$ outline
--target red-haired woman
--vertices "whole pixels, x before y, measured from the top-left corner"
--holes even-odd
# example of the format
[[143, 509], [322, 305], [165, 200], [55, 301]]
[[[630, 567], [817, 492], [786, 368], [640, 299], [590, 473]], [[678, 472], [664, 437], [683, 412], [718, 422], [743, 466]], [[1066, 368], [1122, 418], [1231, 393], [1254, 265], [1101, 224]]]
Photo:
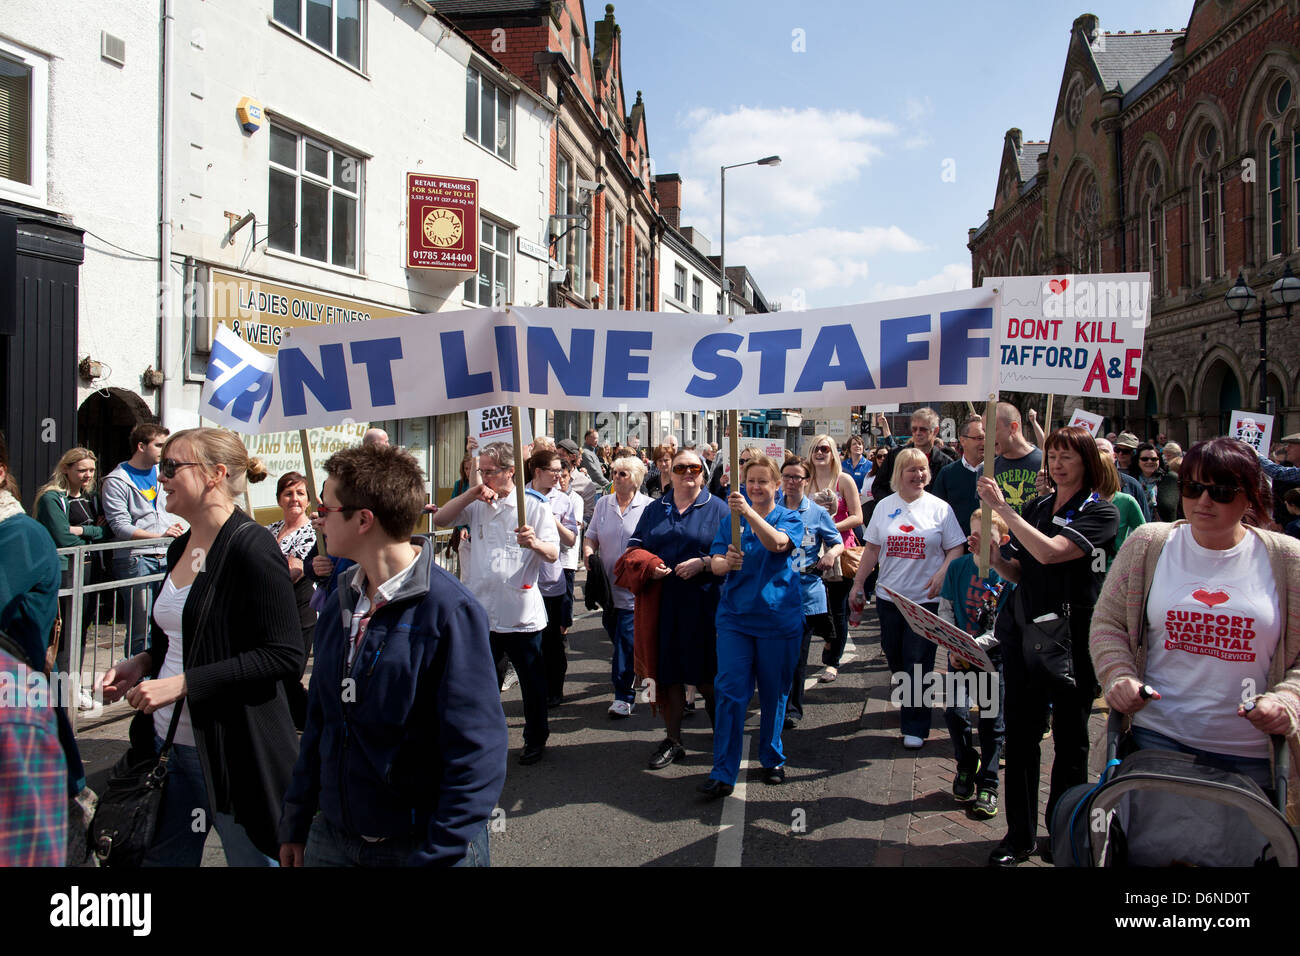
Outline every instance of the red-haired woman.
[[[996, 626], [1005, 666], [1005, 803], [1009, 833], [990, 855], [990, 865], [1005, 866], [1024, 862], [1036, 844], [1040, 766], [1040, 744], [1050, 708], [1055, 753], [1046, 812], [1048, 820], [1060, 795], [1071, 786], [1086, 782], [1088, 766], [1088, 722], [1096, 692], [1096, 680], [1088, 650], [1089, 626], [1119, 524], [1118, 510], [1104, 495], [1114, 491], [1090, 431], [1079, 427], [1062, 427], [1044, 441], [1049, 476], [1055, 490], [1032, 500], [1022, 515], [1006, 502], [995, 480], [982, 476], [977, 483], [978, 495], [1002, 517], [1013, 537], [1008, 560], [993, 550], [993, 566], [1004, 579], [1019, 583]], [[1065, 652], [1052, 659], [1034, 654], [1034, 645], [1050, 646], [1049, 638], [1063, 643]]]
[[[1286, 734], [1294, 756], [1300, 759], [1300, 617], [1289, 611], [1300, 603], [1300, 541], [1260, 528], [1271, 516], [1270, 495], [1257, 458], [1249, 447], [1233, 439], [1218, 438], [1194, 445], [1183, 459], [1178, 478], [1186, 521], [1146, 525], [1134, 531], [1117, 558], [1098, 601], [1090, 635], [1092, 659], [1112, 709], [1132, 716], [1132, 736], [1137, 747], [1187, 752], [1254, 779], [1265, 791], [1272, 790], [1269, 734]], [[1149, 701], [1140, 694], [1145, 683], [1161, 695]]]

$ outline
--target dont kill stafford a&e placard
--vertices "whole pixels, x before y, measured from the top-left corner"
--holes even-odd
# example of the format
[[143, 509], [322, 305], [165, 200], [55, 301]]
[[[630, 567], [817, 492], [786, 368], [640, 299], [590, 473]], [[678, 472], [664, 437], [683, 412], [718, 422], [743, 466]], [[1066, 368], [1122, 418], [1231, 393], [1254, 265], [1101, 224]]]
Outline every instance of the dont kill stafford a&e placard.
[[478, 268], [478, 180], [456, 177], [407, 173], [407, 229], [408, 235], [407, 268], [443, 269], [476, 272]]

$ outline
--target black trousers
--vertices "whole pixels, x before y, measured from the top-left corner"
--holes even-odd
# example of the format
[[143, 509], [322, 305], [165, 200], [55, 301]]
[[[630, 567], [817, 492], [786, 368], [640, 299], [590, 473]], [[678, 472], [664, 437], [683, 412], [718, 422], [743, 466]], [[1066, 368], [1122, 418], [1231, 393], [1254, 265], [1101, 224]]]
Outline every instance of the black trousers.
[[562, 697], [567, 667], [567, 652], [564, 632], [565, 604], [571, 605], [565, 594], [553, 597], [543, 596], [547, 617], [547, 624], [542, 633], [541, 646], [545, 672], [546, 694], [547, 698]]
[[1051, 771], [1049, 795], [1044, 814], [1049, 822], [1057, 801], [1068, 788], [1087, 782], [1089, 745], [1088, 723], [1098, 687], [1088, 648], [1088, 632], [1092, 608], [1077, 609], [1071, 616], [1071, 640], [1075, 687], [1045, 681], [1041, 676], [1029, 674], [1025, 663], [1021, 629], [1013, 612], [999, 614], [996, 629], [1004, 664], [1005, 690], [1005, 777], [1003, 802], [1008, 826], [1007, 841], [1016, 851], [1032, 851], [1036, 845], [1039, 803], [1041, 741], [1050, 711], [1055, 755]]
[[828, 667], [838, 667], [848, 639], [848, 598], [852, 588], [852, 578], [839, 581], [826, 581], [828, 607], [832, 625], [832, 634], [825, 641], [822, 654], [822, 665]]
[[490, 632], [491, 652], [495, 661], [500, 659], [504, 652], [516, 670], [523, 700], [525, 721], [524, 734], [525, 746], [543, 746], [549, 735], [546, 701], [546, 680], [541, 647], [542, 631], [518, 633]]

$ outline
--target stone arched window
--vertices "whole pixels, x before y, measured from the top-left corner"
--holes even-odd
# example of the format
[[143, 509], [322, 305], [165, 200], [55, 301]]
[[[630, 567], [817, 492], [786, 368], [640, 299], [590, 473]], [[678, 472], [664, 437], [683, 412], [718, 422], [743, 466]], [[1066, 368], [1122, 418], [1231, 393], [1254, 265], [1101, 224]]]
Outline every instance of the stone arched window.
[[1139, 220], [1138, 267], [1151, 273], [1151, 294], [1157, 296], [1163, 295], [1164, 286], [1165, 240], [1165, 215], [1160, 196], [1165, 188], [1164, 171], [1156, 156], [1148, 156], [1141, 166], [1137, 179], [1139, 192], [1137, 202]]
[[1225, 270], [1224, 257], [1226, 178], [1222, 171], [1222, 141], [1218, 130], [1212, 123], [1204, 123], [1194, 132], [1192, 143], [1192, 165], [1189, 178], [1191, 189], [1191, 221], [1195, 252], [1195, 274], [1201, 282], [1210, 282], [1222, 276]]
[[1024, 244], [1018, 237], [1013, 245], [1010, 258], [1009, 271], [1009, 276], [1019, 276], [1026, 275], [1026, 256]]
[[1300, 109], [1297, 105], [1298, 93], [1289, 77], [1281, 76], [1266, 83], [1263, 107], [1264, 122], [1259, 135], [1259, 146], [1262, 159], [1259, 181], [1260, 214], [1264, 259], [1282, 257], [1300, 246]]
[[1070, 192], [1065, 212], [1065, 235], [1071, 269], [1078, 275], [1102, 271], [1101, 244], [1101, 203], [1100, 192], [1093, 174], [1086, 172], [1076, 178], [1073, 188]]

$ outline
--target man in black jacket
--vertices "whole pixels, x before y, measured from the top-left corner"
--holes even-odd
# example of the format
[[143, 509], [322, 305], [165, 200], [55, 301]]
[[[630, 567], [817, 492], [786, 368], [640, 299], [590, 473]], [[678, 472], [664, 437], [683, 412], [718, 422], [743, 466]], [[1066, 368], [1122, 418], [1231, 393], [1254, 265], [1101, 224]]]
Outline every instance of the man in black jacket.
[[280, 821], [281, 863], [286, 866], [488, 865], [488, 825], [504, 783], [507, 733], [489, 641], [487, 614], [465, 587], [436, 565], [429, 542], [410, 538], [425, 501], [423, 473], [414, 459], [402, 449], [374, 446], [347, 449], [328, 459], [320, 506], [331, 553], [356, 561], [322, 611], [316, 631], [316, 662], [311, 681], [307, 723]]
[[902, 446], [891, 449], [883, 466], [879, 469], [872, 487], [872, 496], [877, 502], [893, 492], [891, 483], [894, 465], [899, 451], [904, 447], [913, 447], [925, 453], [929, 461], [930, 481], [925, 490], [929, 491], [943, 468], [956, 460], [957, 456], [935, 443], [939, 427], [939, 416], [931, 407], [924, 407], [912, 412], [910, 426], [912, 441]]

